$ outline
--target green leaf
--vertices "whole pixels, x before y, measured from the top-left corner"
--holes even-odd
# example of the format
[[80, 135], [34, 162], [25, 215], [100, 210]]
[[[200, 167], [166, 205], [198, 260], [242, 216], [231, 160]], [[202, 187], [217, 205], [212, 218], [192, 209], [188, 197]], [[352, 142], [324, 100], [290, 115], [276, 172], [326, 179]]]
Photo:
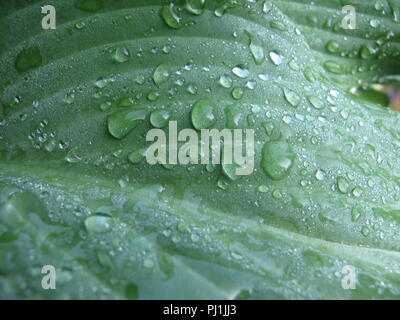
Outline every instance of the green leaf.
[[[386, 83], [400, 74], [399, 43], [400, 36], [399, 9], [395, 1], [351, 1], [357, 12], [357, 30], [341, 30], [342, 8], [349, 1], [296, 0], [262, 1], [169, 1], [147, 0], [93, 1], [46, 1], [57, 9], [57, 30], [42, 30], [40, 3], [20, 0], [0, 3], [0, 276], [0, 298], [59, 299], [345, 299], [394, 298], [400, 297], [400, 160], [397, 154], [400, 146], [399, 113], [350, 94], [348, 89], [366, 83]], [[251, 128], [255, 130], [255, 168], [253, 174], [227, 179], [221, 166], [191, 165], [153, 166], [141, 160], [145, 153], [147, 132], [154, 126], [165, 127], [166, 120], [177, 121], [179, 128]], [[43, 265], [56, 266], [57, 290], [44, 290], [41, 285]], [[346, 290], [342, 288], [343, 266], [355, 266], [357, 278], [356, 289]]]

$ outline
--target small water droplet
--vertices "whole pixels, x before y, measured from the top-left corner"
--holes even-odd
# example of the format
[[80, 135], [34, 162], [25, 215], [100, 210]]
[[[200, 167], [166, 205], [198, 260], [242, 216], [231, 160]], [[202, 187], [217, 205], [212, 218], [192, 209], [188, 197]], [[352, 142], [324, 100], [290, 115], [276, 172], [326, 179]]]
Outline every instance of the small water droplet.
[[136, 109], [132, 110], [126, 110], [118, 111], [108, 117], [108, 130], [110, 134], [114, 137], [118, 139], [122, 139], [131, 131], [144, 121], [146, 117], [147, 112], [142, 109]]
[[242, 78], [247, 78], [249, 74], [249, 71], [245, 66], [239, 65], [237, 66], [236, 66], [232, 69], [232, 73], [236, 75], [237, 77]]
[[187, 11], [195, 15], [200, 15], [204, 12], [205, 4], [205, 0], [186, 0], [186, 7]]
[[169, 76], [169, 72], [166, 66], [162, 64], [161, 63], [155, 70], [153, 74], [153, 79], [155, 84], [159, 86], [162, 83], [168, 80], [170, 75]]
[[344, 194], [348, 192], [349, 184], [345, 177], [338, 177], [337, 180], [337, 186], [339, 191]]
[[181, 26], [181, 19], [175, 11], [174, 9], [174, 5], [175, 4], [171, 3], [168, 5], [164, 5], [161, 10], [161, 16], [166, 25], [174, 29], [179, 29]]
[[116, 49], [112, 57], [113, 61], [120, 63], [123, 63], [129, 60], [130, 56], [130, 53], [128, 48], [126, 47], [120, 47]]
[[111, 227], [111, 218], [106, 216], [97, 215], [93, 215], [85, 219], [84, 225], [89, 234], [104, 233], [110, 231]]
[[293, 107], [297, 107], [299, 105], [300, 101], [300, 97], [294, 92], [290, 90], [286, 89], [284, 89], [284, 96], [287, 102], [289, 102]]

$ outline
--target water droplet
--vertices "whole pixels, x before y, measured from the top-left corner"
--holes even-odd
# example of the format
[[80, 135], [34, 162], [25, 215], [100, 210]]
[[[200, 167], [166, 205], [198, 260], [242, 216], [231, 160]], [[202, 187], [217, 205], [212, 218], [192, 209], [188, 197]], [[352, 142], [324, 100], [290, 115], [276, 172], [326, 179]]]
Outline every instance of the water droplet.
[[193, 126], [198, 130], [205, 129], [209, 128], [210, 127], [215, 124], [216, 120], [216, 112], [215, 105], [209, 101], [207, 100], [199, 100], [194, 106], [192, 110], [191, 117]]
[[298, 65], [294, 59], [293, 59], [288, 63], [290, 64], [288, 64], [291, 69], [295, 71], [299, 71], [300, 69], [299, 65]]
[[174, 5], [175, 4], [171, 3], [168, 5], [164, 5], [161, 10], [161, 16], [166, 25], [174, 29], [179, 29], [181, 26], [181, 19], [177, 14], [174, 9]]
[[316, 80], [316, 76], [315, 78], [314, 72], [312, 68], [309, 67], [304, 70], [304, 75], [306, 79], [310, 82], [314, 83]]
[[252, 80], [251, 80], [246, 83], [246, 87], [251, 90], [254, 90], [255, 89], [257, 84], [256, 81]]
[[112, 104], [111, 102], [104, 102], [102, 103], [101, 103], [99, 108], [101, 109], [99, 110], [105, 111], [109, 110], [111, 108]]
[[95, 85], [97, 88], [101, 89], [105, 87], [109, 84], [110, 80], [111, 79], [107, 79], [105, 78], [101, 77], [96, 80]]
[[233, 87], [232, 93], [231, 91], [232, 96], [235, 100], [239, 100], [243, 97], [244, 93], [244, 92], [243, 88], [239, 87], [235, 87], [234, 89]]
[[324, 180], [325, 176], [325, 172], [323, 170], [319, 169], [318, 169], [315, 174], [316, 179], [320, 181]]
[[324, 104], [322, 103], [320, 99], [314, 96], [312, 96], [308, 98], [309, 101], [314, 108], [319, 110], [324, 108]]
[[274, 29], [276, 29], [282, 31], [286, 31], [288, 30], [286, 25], [281, 22], [276, 20], [272, 20], [270, 23], [270, 27]]
[[353, 208], [351, 214], [351, 219], [354, 223], [355, 222], [359, 219], [361, 215], [359, 211], [355, 208]]
[[196, 85], [192, 83], [193, 84], [189, 84], [187, 87], [186, 91], [191, 94], [193, 95], [197, 94], [198, 88]]
[[120, 47], [116, 49], [112, 57], [113, 61], [120, 63], [123, 63], [129, 60], [130, 56], [130, 53], [128, 48], [126, 47]]
[[93, 215], [85, 219], [84, 225], [89, 234], [104, 233], [110, 231], [111, 227], [111, 218], [106, 216], [97, 215]]
[[103, 8], [104, 6], [103, 0], [78, 0], [74, 1], [74, 7], [81, 10], [93, 13]]
[[333, 61], [328, 61], [323, 64], [324, 68], [328, 71], [335, 74], [339, 74], [343, 73], [343, 71], [342, 66], [337, 63]]
[[129, 154], [128, 157], [129, 162], [136, 165], [137, 164], [141, 163], [144, 158], [145, 158], [146, 154], [146, 148], [143, 148], [136, 150]]
[[247, 78], [249, 74], [249, 70], [245, 67], [241, 65], [237, 65], [239, 66], [235, 66], [232, 70], [233, 74], [234, 74], [240, 78]]
[[272, 61], [275, 65], [279, 65], [282, 64], [283, 60], [283, 57], [276, 52], [275, 51], [271, 51], [269, 54], [270, 57]]
[[165, 65], [161, 64], [155, 70], [153, 74], [153, 79], [155, 84], [158, 85], [168, 80], [169, 78], [169, 73], [167, 68]]
[[250, 31], [245, 30], [245, 32], [248, 36], [250, 40], [250, 50], [257, 65], [261, 65], [264, 62], [265, 58], [264, 51], [262, 47], [262, 45], [260, 41], [256, 36], [249, 32]]
[[27, 47], [20, 51], [16, 57], [14, 64], [17, 71], [20, 72], [24, 72], [30, 69], [36, 68], [40, 66], [42, 62], [42, 57], [40, 51], [38, 47], [34, 45]]
[[81, 30], [81, 29], [85, 28], [86, 24], [84, 21], [79, 21], [75, 23], [75, 27], [77, 30]]
[[168, 123], [169, 118], [170, 120], [170, 112], [166, 110], [155, 110], [157, 111], [153, 111], [150, 116], [150, 122], [154, 127], [159, 128], [164, 128]]
[[376, 19], [372, 19], [371, 21], [370, 19], [370, 26], [374, 28], [377, 28], [379, 26], [380, 22], [380, 21]]
[[367, 237], [369, 235], [370, 231], [370, 230], [367, 226], [363, 226], [361, 232], [364, 237]]
[[126, 299], [131, 300], [137, 300], [139, 296], [138, 289], [136, 285], [134, 284], [127, 284], [125, 288], [125, 295]]
[[352, 195], [357, 198], [358, 198], [362, 195], [362, 191], [364, 190], [360, 189], [362, 188], [356, 187], [352, 190]]
[[143, 109], [127, 110], [118, 111], [108, 117], [108, 130], [110, 134], [114, 137], [118, 139], [122, 139], [131, 131], [144, 121], [146, 117], [147, 112]]
[[277, 189], [273, 191], [272, 194], [273, 198], [278, 199], [282, 198], [282, 194], [280, 190]]
[[67, 93], [64, 98], [63, 101], [64, 102], [68, 104], [72, 104], [74, 102], [75, 98], [75, 94], [73, 93]]
[[219, 79], [219, 83], [222, 87], [227, 88], [231, 88], [232, 86], [233, 81], [231, 77], [228, 75], [222, 75]]
[[228, 184], [225, 180], [219, 179], [218, 178], [217, 184], [218, 188], [222, 189], [223, 190], [227, 190], [228, 188]]
[[276, 180], [280, 180], [288, 176], [293, 165], [295, 159], [295, 155], [291, 147], [287, 142], [283, 141], [272, 141], [265, 144], [263, 148], [262, 155], [262, 161], [261, 165], [264, 171], [271, 179]]
[[337, 180], [337, 186], [339, 191], [344, 194], [348, 192], [349, 184], [345, 177], [338, 177]]
[[284, 96], [287, 102], [289, 102], [293, 107], [297, 107], [299, 105], [300, 101], [300, 97], [294, 92], [290, 90], [286, 89], [284, 89]]
[[360, 54], [362, 58], [368, 60], [374, 58], [376, 54], [376, 50], [369, 46], [365, 45], [362, 45], [360, 49]]
[[200, 15], [204, 12], [205, 4], [205, 0], [186, 0], [186, 7], [187, 11], [195, 15]]
[[334, 40], [331, 40], [327, 42], [326, 46], [326, 50], [331, 53], [338, 53], [340, 50], [340, 46], [338, 42]]
[[272, 9], [273, 5], [271, 0], [267, 0], [263, 2], [262, 6], [262, 10], [265, 15], [267, 13]]

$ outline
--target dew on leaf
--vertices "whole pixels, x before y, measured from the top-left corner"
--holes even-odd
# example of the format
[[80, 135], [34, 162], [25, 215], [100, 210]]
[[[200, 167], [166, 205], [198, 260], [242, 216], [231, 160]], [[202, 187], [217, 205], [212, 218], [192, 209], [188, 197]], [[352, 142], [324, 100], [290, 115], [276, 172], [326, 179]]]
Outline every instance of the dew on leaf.
[[161, 10], [161, 16], [166, 25], [174, 29], [179, 29], [181, 26], [181, 19], [175, 11], [174, 9], [174, 5], [172, 2], [168, 5], [164, 5]]
[[89, 234], [96, 234], [103, 233], [107, 232], [111, 230], [111, 218], [106, 216], [98, 215], [93, 215], [85, 219], [84, 223], [85, 227]]
[[159, 128], [164, 128], [168, 123], [169, 118], [170, 120], [170, 112], [166, 110], [158, 110], [151, 112], [150, 118], [150, 122], [154, 127]]
[[245, 30], [245, 32], [249, 38], [250, 42], [250, 51], [253, 57], [255, 62], [257, 65], [261, 65], [264, 61], [265, 59], [264, 50], [262, 46], [261, 42], [258, 37], [257, 37], [249, 31]]
[[296, 107], [299, 105], [300, 101], [300, 97], [294, 92], [288, 89], [284, 89], [284, 94], [285, 100], [289, 103], [294, 107]]
[[208, 100], [199, 100], [194, 106], [192, 110], [191, 117], [192, 123], [194, 127], [198, 130], [210, 128], [211, 126], [215, 124], [216, 120], [216, 109], [214, 104]]
[[337, 186], [339, 191], [344, 194], [348, 192], [349, 184], [345, 177], [338, 177], [337, 180]]
[[232, 73], [236, 75], [238, 77], [243, 79], [248, 77], [249, 75], [249, 70], [245, 67], [241, 65], [237, 65], [239, 66], [235, 66], [232, 70]]
[[158, 85], [168, 80], [170, 75], [169, 76], [169, 72], [166, 66], [162, 64], [155, 69], [155, 70], [153, 74], [153, 79], [155, 84]]
[[262, 153], [262, 160], [261, 165], [263, 169], [267, 176], [274, 180], [280, 180], [288, 176], [292, 167], [294, 163], [295, 158], [295, 154], [292, 149], [290, 145], [285, 141], [272, 141], [266, 143], [263, 148]]
[[270, 53], [269, 51], [269, 55], [273, 64], [278, 65], [282, 64], [283, 60], [283, 57], [276, 52], [275, 51], [271, 51]]
[[128, 48], [126, 47], [120, 47], [116, 49], [112, 56], [112, 59], [114, 62], [123, 63], [129, 60], [130, 56], [130, 52]]
[[74, 0], [74, 8], [93, 13], [100, 10], [104, 7], [104, 0]]
[[108, 123], [108, 130], [110, 134], [114, 137], [118, 139], [122, 139], [131, 131], [144, 121], [146, 117], [147, 112], [142, 109], [126, 110], [118, 111], [108, 117], [107, 121]]
[[200, 15], [204, 12], [205, 4], [206, 1], [204, 0], [186, 0], [186, 6], [185, 6], [187, 11], [195, 15]]
[[227, 88], [231, 88], [232, 86], [233, 81], [231, 77], [228, 75], [222, 75], [219, 79], [219, 83], [222, 87]]

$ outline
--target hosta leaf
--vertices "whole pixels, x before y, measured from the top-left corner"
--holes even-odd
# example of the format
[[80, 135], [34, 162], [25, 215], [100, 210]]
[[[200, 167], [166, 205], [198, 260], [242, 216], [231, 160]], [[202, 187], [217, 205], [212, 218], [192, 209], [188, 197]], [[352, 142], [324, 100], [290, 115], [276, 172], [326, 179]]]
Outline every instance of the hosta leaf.
[[[0, 287], [0, 298], [39, 298], [62, 299], [74, 298], [149, 299], [319, 299], [398, 298], [400, 294], [400, 205], [399, 114], [349, 94], [347, 89], [365, 82], [376, 83], [399, 74], [399, 29], [397, 1], [382, 1], [384, 7], [376, 9], [376, 1], [351, 0], [358, 13], [357, 30], [340, 30], [341, 10], [349, 1], [296, 0], [254, 1], [188, 1], [128, 0], [46, 1], [57, 9], [57, 30], [42, 30], [40, 1], [22, 1], [1, 2], [0, 21]], [[167, 121], [177, 121], [179, 128], [253, 128], [255, 132], [255, 170], [250, 176], [232, 176], [234, 171], [220, 166], [194, 165], [150, 165], [145, 160], [146, 134], [153, 126], [165, 128]], [[55, 265], [57, 272], [57, 290], [42, 290], [43, 265]], [[357, 273], [356, 290], [345, 290], [342, 286], [343, 268], [347, 265], [354, 266]]]

